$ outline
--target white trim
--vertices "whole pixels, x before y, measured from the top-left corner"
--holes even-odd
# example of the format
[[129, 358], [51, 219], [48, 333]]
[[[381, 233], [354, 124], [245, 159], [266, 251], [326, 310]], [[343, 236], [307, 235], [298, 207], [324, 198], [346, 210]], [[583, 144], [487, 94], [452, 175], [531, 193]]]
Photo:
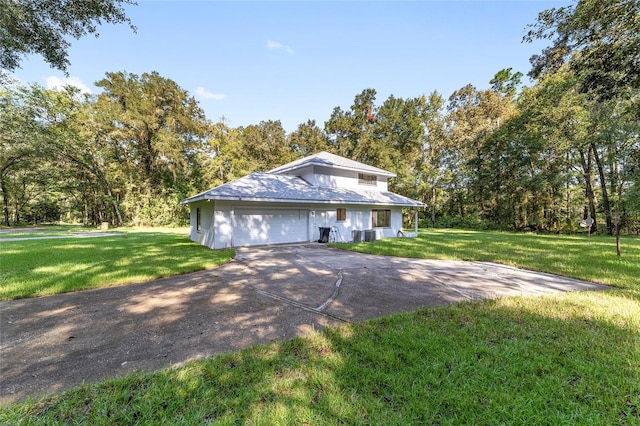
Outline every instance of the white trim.
[[188, 204], [200, 201], [210, 200], [215, 201], [267, 202], [274, 203], [312, 204], [329, 204], [331, 205], [342, 204], [370, 206], [386, 206], [409, 207], [420, 207], [424, 205], [421, 205], [406, 203], [406, 204], [383, 202], [382, 201], [378, 202], [370, 200], [366, 201], [336, 200], [320, 200], [298, 199], [270, 198], [250, 198], [233, 196], [235, 197], [223, 197], [219, 196], [215, 197], [207, 197], [206, 195], [201, 197], [196, 196], [183, 201], [182, 204]]

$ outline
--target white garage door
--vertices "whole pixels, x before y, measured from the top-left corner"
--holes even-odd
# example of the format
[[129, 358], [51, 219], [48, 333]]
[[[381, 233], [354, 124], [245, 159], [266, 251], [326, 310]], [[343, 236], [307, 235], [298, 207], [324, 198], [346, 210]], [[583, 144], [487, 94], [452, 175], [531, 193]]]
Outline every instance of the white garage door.
[[238, 247], [243, 246], [267, 244], [272, 244], [308, 241], [308, 210], [298, 209], [234, 209], [234, 218], [233, 245]]

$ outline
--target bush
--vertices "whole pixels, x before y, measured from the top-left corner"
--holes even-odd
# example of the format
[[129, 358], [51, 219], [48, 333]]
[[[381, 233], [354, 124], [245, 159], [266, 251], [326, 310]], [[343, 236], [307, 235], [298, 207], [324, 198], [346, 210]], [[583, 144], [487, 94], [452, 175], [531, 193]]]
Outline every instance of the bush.
[[454, 228], [463, 229], [484, 230], [488, 229], [488, 225], [481, 220], [478, 216], [472, 215], [474, 216], [463, 216], [465, 217], [457, 216], [446, 216], [438, 218], [436, 222], [436, 228]]

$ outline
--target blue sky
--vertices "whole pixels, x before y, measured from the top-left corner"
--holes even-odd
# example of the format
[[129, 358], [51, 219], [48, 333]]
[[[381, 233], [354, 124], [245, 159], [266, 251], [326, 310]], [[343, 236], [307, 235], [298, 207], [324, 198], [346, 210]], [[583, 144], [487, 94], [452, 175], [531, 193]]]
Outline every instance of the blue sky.
[[548, 42], [521, 43], [527, 24], [534, 22], [538, 13], [544, 9], [568, 5], [569, 1], [407, 1], [403, 2], [361, 1], [290, 1], [286, 2], [158, 1], [138, 0], [138, 6], [127, 7], [127, 13], [138, 30], [136, 35], [126, 26], [103, 25], [99, 28], [100, 38], [90, 36], [71, 42], [69, 80], [37, 57], [28, 57], [13, 75], [24, 82], [53, 86], [65, 80], [97, 94], [98, 90], [93, 84], [109, 72], [125, 71], [137, 74], [153, 71], [173, 80], [197, 99], [209, 119], [215, 122], [224, 116], [231, 127], [244, 126], [266, 120], [281, 120], [286, 131], [291, 132], [308, 119], [315, 119], [322, 128], [336, 105], [348, 110], [356, 94], [367, 88], [376, 88], [378, 106], [392, 93], [395, 97], [415, 97], [436, 90], [446, 97], [469, 82], [482, 90], [498, 70], [509, 67], [526, 74], [529, 70], [529, 57], [546, 46]]

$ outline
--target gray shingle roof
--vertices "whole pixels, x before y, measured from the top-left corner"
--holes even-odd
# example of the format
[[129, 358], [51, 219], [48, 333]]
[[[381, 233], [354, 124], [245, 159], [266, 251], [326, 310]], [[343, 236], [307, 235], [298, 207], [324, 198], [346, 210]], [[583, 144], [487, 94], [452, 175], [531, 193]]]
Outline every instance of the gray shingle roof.
[[323, 151], [283, 165], [269, 171], [267, 172], [277, 174], [293, 170], [310, 165], [316, 165], [365, 172], [383, 176], [392, 177], [396, 176], [394, 173], [339, 156]]
[[301, 178], [295, 176], [256, 172], [249, 175], [201, 193], [184, 200], [182, 204], [208, 199], [213, 200], [238, 200], [262, 202], [292, 202], [334, 204], [355, 204], [415, 207], [425, 206], [424, 204], [406, 197], [387, 191], [371, 191], [356, 189], [318, 187], [310, 184]]

